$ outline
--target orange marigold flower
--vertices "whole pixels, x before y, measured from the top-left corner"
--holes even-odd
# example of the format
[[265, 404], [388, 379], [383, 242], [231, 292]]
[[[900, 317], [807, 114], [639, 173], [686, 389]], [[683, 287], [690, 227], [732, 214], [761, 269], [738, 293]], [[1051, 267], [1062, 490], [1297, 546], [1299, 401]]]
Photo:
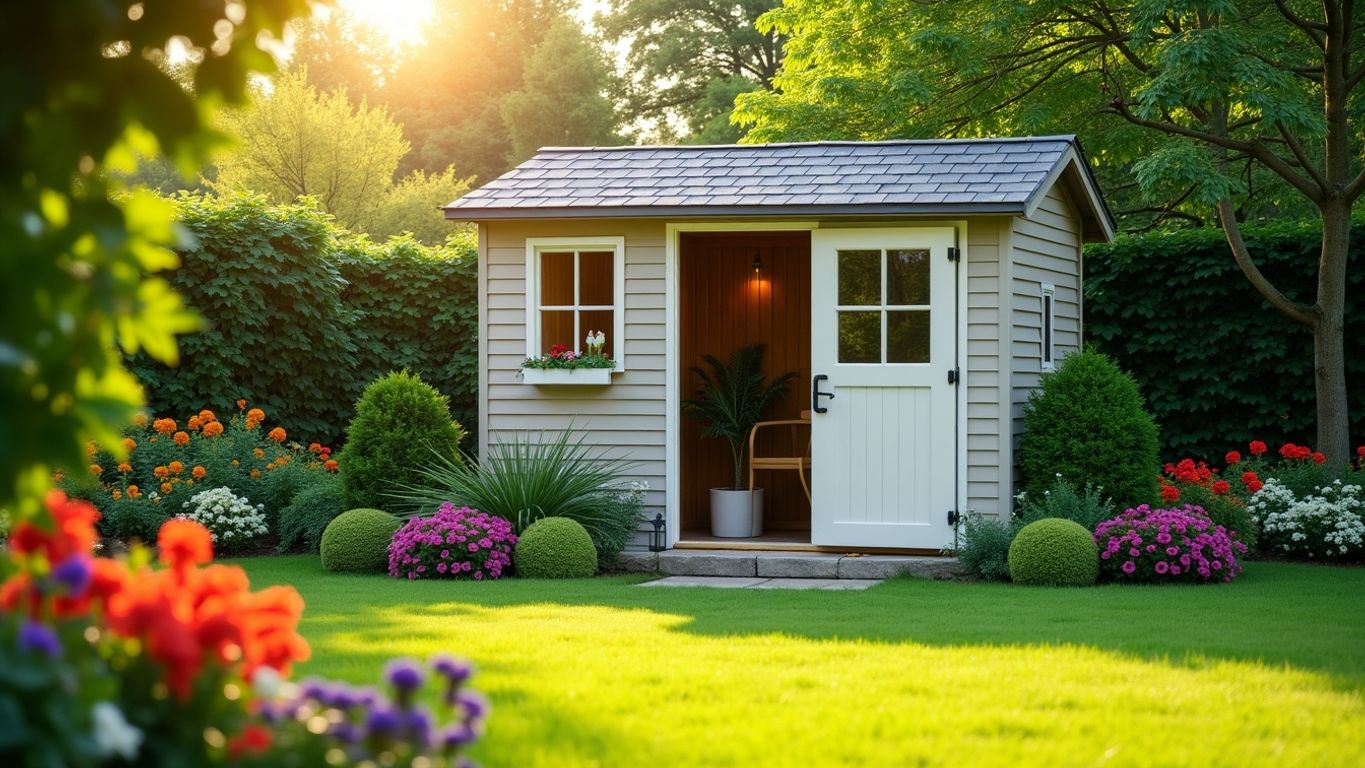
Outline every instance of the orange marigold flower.
[[264, 458], [265, 452], [263, 449], [258, 447], [253, 450], [254, 456], [258, 459]]
[[174, 474], [178, 474], [182, 472], [184, 467], [183, 463], [178, 460], [174, 460], [168, 465], [168, 469]]
[[158, 478], [162, 478], [166, 477], [169, 472], [168, 468], [164, 466], [159, 466], [154, 469], [153, 474]]
[[98, 445], [93, 441], [88, 441], [86, 447], [88, 456], [93, 458], [98, 451]]
[[320, 444], [316, 442], [312, 442], [308, 447], [309, 452], [317, 454], [321, 452], [322, 448]]
[[127, 485], [127, 493], [129, 497], [134, 499], [138, 498], [141, 494], [140, 490], [138, 486], [134, 484]]
[[218, 420], [212, 410], [204, 409], [199, 412], [198, 416], [201, 423], [205, 423]]
[[239, 466], [239, 460], [237, 459], [232, 459], [231, 462], [232, 466], [236, 467]]
[[133, 421], [134, 425], [140, 428], [146, 428], [148, 421], [147, 414], [139, 412], [134, 416]]
[[194, 479], [202, 479], [206, 474], [206, 469], [201, 465], [196, 465], [192, 470], [192, 475]]
[[157, 543], [160, 561], [172, 568], [183, 568], [206, 563], [212, 560], [212, 546], [211, 535], [207, 528], [198, 522], [182, 518], [173, 518], [162, 525], [157, 537]]
[[92, 475], [98, 476], [103, 473], [103, 469], [100, 465], [96, 464], [89, 465], [89, 470]]
[[201, 419], [197, 416], [191, 416], [188, 420], [188, 428], [192, 431], [198, 430], [201, 425]]
[[154, 431], [164, 435], [169, 435], [176, 431], [177, 427], [177, 423], [174, 419], [164, 418], [153, 422]]
[[165, 482], [160, 485], [160, 490], [162, 494], [169, 494], [172, 492], [173, 488], [172, 484], [168, 482]]
[[261, 475], [260, 469], [252, 468], [249, 475], [253, 478], [259, 478]]
[[113, 500], [117, 501], [121, 500], [122, 496], [122, 492], [116, 489], [111, 492], [111, 496]]
[[214, 437], [222, 434], [223, 430], [223, 426], [220, 422], [214, 421], [208, 423], [203, 426], [203, 434], [207, 437]]
[[268, 437], [272, 440], [278, 443], [283, 443], [287, 436], [286, 431], [281, 427], [276, 427], [268, 433]]
[[251, 408], [247, 414], [247, 419], [254, 421], [263, 421], [266, 415], [262, 409], [258, 408]]
[[173, 437], [175, 444], [183, 447], [189, 444], [190, 440], [188, 433], [181, 431], [176, 431]]
[[335, 460], [330, 460], [330, 459], [324, 462], [324, 467], [326, 471], [333, 472], [338, 472], [338, 462]]
[[137, 443], [134, 439], [130, 438], [124, 438], [122, 441], [123, 446], [130, 451], [137, 447]]
[[239, 399], [235, 402], [239, 410], [244, 410], [248, 402], [244, 399]]
[[133, 470], [130, 464], [126, 462], [120, 462], [117, 466], [118, 472], [127, 474]]

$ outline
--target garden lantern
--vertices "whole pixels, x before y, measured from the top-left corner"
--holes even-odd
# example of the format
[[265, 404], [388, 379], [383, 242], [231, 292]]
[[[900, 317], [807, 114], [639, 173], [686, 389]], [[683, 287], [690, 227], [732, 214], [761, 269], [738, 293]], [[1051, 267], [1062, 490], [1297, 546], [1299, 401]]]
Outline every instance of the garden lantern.
[[666, 525], [662, 513], [658, 513], [652, 521], [653, 529], [650, 533], [650, 551], [657, 552], [666, 550]]

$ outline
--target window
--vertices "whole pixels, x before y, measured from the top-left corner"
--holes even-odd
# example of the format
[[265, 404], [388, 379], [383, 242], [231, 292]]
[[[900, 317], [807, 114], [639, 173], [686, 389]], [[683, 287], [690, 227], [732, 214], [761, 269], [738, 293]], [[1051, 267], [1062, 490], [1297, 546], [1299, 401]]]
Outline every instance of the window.
[[549, 239], [533, 238], [527, 240], [527, 357], [536, 357], [549, 352], [558, 344], [582, 353], [585, 347], [584, 338], [590, 331], [603, 333], [605, 337], [604, 353], [618, 362], [615, 370], [624, 371], [624, 238], [575, 238]]
[[929, 363], [930, 348], [930, 254], [928, 249], [889, 249], [885, 250], [838, 250], [837, 257], [838, 362], [843, 363], [890, 364]]
[[1051, 284], [1041, 284], [1042, 298], [1041, 310], [1042, 314], [1042, 336], [1041, 340], [1042, 370], [1049, 371], [1054, 369], [1054, 321], [1055, 287]]

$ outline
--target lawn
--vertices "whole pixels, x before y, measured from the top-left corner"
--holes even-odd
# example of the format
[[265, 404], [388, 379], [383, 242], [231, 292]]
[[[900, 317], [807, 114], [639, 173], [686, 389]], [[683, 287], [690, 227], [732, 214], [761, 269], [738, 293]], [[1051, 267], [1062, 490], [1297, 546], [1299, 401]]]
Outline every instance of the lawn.
[[389, 656], [451, 651], [472, 658], [481, 669], [474, 682], [495, 702], [489, 732], [475, 755], [485, 766], [928, 766], [1365, 765], [1365, 570], [1254, 562], [1235, 584], [1198, 587], [1107, 587], [1056, 590], [898, 579], [864, 592], [636, 589], [636, 576], [561, 582], [511, 580], [489, 583], [420, 582], [326, 574], [311, 556], [243, 560], [255, 586], [287, 582], [301, 591], [308, 605], [302, 628], [314, 651], [302, 672], [372, 683]]

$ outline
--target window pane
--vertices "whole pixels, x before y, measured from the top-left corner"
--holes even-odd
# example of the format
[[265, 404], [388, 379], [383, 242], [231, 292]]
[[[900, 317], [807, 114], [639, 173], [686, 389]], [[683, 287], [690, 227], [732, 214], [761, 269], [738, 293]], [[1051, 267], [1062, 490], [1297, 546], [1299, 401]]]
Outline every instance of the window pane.
[[890, 311], [886, 314], [888, 319], [887, 338], [887, 363], [927, 363], [930, 359], [930, 312], [926, 310]]
[[581, 348], [581, 344], [575, 343], [574, 312], [565, 310], [541, 311], [541, 353], [549, 353], [554, 345], [562, 345], [572, 350], [577, 350]]
[[887, 250], [887, 305], [928, 305], [930, 301], [929, 289], [930, 283], [930, 270], [929, 251], [925, 249]]
[[574, 291], [573, 252], [545, 252], [540, 254], [541, 265], [540, 286], [541, 297], [540, 302], [542, 306], [572, 306], [574, 302]]
[[881, 363], [881, 312], [841, 311], [838, 315], [838, 358], [840, 363]]
[[614, 253], [609, 252], [580, 252], [579, 257], [580, 282], [579, 291], [579, 305], [614, 306], [614, 286], [613, 279]]
[[839, 250], [838, 255], [838, 304], [844, 306], [879, 306], [881, 302], [881, 252], [876, 250], [859, 250], [855, 251]]
[[580, 312], [580, 334], [583, 338], [579, 339], [576, 349], [586, 352], [587, 348], [585, 340], [589, 331], [602, 332], [605, 336], [604, 354], [608, 357], [613, 357], [614, 340], [614, 312], [609, 310], [585, 310]]

